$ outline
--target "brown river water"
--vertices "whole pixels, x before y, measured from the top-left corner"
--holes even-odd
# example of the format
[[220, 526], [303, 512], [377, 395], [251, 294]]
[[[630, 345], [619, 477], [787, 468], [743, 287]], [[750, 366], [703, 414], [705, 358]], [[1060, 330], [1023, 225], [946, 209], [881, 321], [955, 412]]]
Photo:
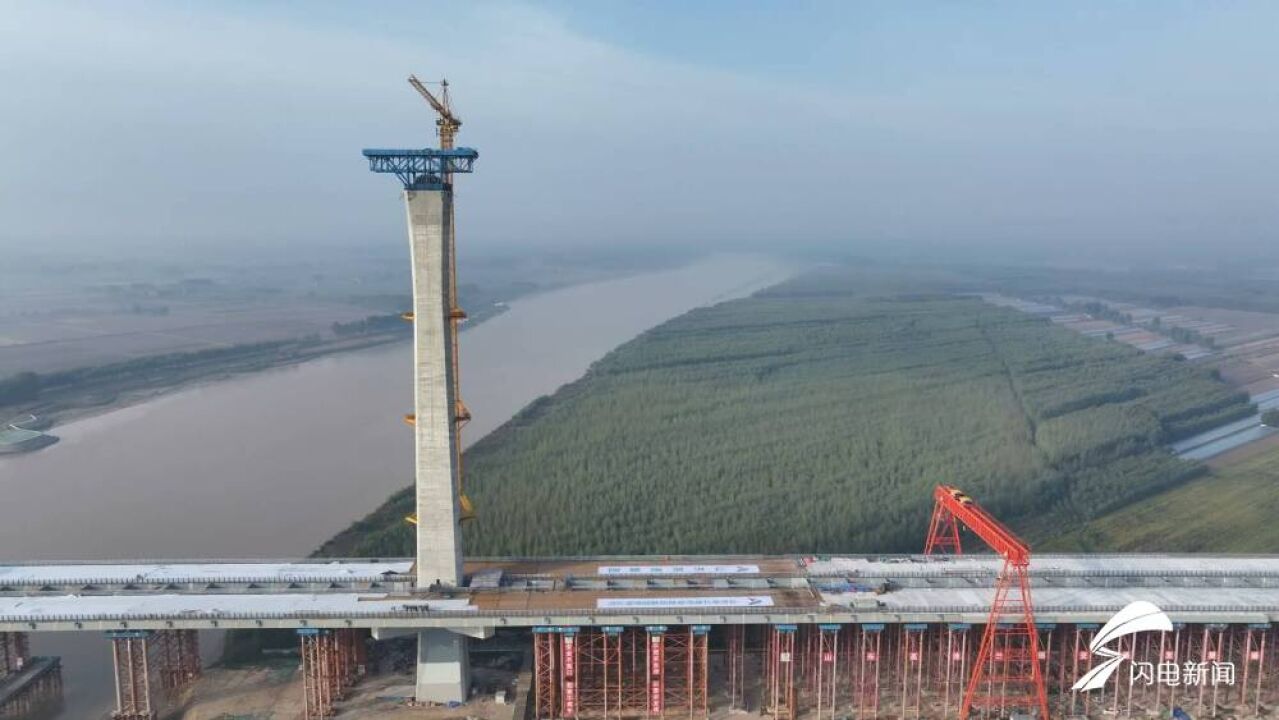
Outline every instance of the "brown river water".
[[[400, 418], [411, 409], [411, 346], [402, 343], [196, 386], [137, 405], [54, 428], [62, 442], [46, 450], [0, 460], [0, 561], [184, 558], [301, 558], [411, 481], [412, 435]], [[581, 376], [591, 362], [643, 331], [692, 308], [746, 295], [790, 276], [790, 266], [755, 256], [716, 256], [682, 268], [566, 288], [518, 300], [504, 313], [461, 333], [462, 392], [474, 416], [464, 440], [470, 443], [504, 422], [527, 403]], [[63, 656], [66, 705], [60, 718], [100, 718], [113, 701], [108, 641], [92, 632], [33, 635], [33, 653]], [[216, 642], [206, 642], [206, 654], [217, 654]]]

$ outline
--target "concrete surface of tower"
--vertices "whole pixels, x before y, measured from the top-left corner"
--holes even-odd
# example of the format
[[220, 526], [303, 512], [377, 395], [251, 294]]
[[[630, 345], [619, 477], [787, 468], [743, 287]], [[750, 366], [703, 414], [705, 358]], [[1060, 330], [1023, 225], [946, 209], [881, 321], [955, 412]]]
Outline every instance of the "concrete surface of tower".
[[[429, 101], [439, 116], [440, 149], [365, 149], [372, 171], [396, 174], [403, 184], [412, 263], [414, 343], [414, 413], [408, 417], [415, 433], [415, 511], [409, 519], [415, 526], [415, 574], [418, 588], [462, 586], [463, 581], [460, 523], [472, 510], [462, 491], [460, 430], [470, 417], [458, 391], [457, 325], [466, 316], [457, 305], [453, 189], [454, 174], [471, 172], [478, 154], [471, 148], [453, 148], [454, 136], [461, 123], [451, 111], [445, 83], [438, 100], [412, 75], [409, 83]], [[465, 701], [467, 693], [467, 641], [461, 630], [418, 631], [417, 700], [437, 702]], [[475, 636], [474, 628], [464, 632]]]

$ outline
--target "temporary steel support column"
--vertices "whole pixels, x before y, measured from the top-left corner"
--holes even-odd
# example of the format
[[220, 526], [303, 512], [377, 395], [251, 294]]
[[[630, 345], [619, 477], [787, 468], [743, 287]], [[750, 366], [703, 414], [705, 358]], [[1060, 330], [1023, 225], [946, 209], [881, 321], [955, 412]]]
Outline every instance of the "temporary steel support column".
[[615, 718], [621, 717], [623, 702], [622, 626], [608, 626], [598, 629], [586, 628], [577, 639], [576, 672], [576, 685], [578, 714], [586, 717]]
[[153, 681], [151, 677], [150, 639], [153, 634], [149, 631], [124, 631], [107, 633], [112, 645], [113, 664], [115, 672], [116, 708], [111, 717], [115, 720], [153, 720], [159, 716], [158, 698], [153, 696]]
[[1266, 667], [1265, 663], [1270, 626], [1268, 623], [1249, 625], [1244, 632], [1241, 654], [1241, 666], [1238, 700], [1241, 710], [1250, 710], [1253, 716], [1259, 715], [1262, 701], [1262, 681], [1265, 676]]
[[114, 631], [106, 633], [112, 644], [112, 653], [115, 676], [116, 708], [112, 715], [115, 720], [142, 720], [159, 717], [176, 704], [182, 691], [188, 688], [202, 674], [197, 630], [167, 630], [163, 631]]
[[706, 718], [709, 714], [709, 653], [710, 627], [705, 625], [691, 626], [691, 639], [689, 664], [689, 684], [690, 690], [689, 705], [689, 718]]
[[[1204, 639], [1201, 662], [1207, 667], [1224, 660], [1230, 655], [1227, 645], [1227, 625], [1204, 625]], [[1206, 706], [1209, 716], [1218, 717], [1218, 704], [1222, 694], [1220, 686], [1215, 683], [1204, 682], [1200, 684], [1200, 714]]]
[[554, 630], [536, 629], [533, 634], [534, 646], [534, 716], [540, 720], [545, 720], [559, 717], [560, 708], [559, 697], [559, 639]]
[[341, 696], [340, 673], [340, 652], [337, 637], [332, 631], [317, 629], [299, 629], [299, 634], [303, 684], [305, 720], [317, 720], [335, 715], [335, 703]]
[[562, 707], [561, 716], [565, 718], [574, 718], [578, 716], [577, 658], [578, 654], [577, 634], [576, 629], [568, 629], [560, 636], [561, 702]]
[[746, 709], [745, 695], [746, 677], [745, 667], [746, 659], [746, 625], [731, 625], [726, 627], [727, 641], [726, 667], [727, 673], [727, 690], [729, 706], [733, 709]]
[[900, 626], [899, 655], [898, 671], [900, 675], [899, 681], [901, 689], [900, 716], [904, 720], [921, 718], [923, 706], [925, 652], [924, 633], [929, 627], [925, 624], [907, 624]]
[[326, 630], [318, 629], [300, 629], [299, 634], [302, 666], [305, 720], [316, 720], [332, 716], [335, 712], [335, 705], [365, 672], [367, 661], [365, 631], [353, 629]]
[[150, 638], [155, 648], [153, 660], [159, 675], [161, 689], [171, 692], [181, 692], [202, 675], [202, 665], [199, 652], [198, 632], [194, 630], [159, 631]]
[[351, 687], [367, 673], [368, 657], [368, 649], [367, 645], [368, 635], [368, 630], [352, 628], [337, 630], [337, 636], [343, 672], [343, 681], [344, 687]]
[[0, 632], [0, 679], [21, 669], [30, 656], [29, 647], [29, 639], [27, 633], [11, 632]]
[[647, 648], [647, 659], [646, 682], [648, 702], [646, 717], [662, 717], [665, 707], [665, 646], [664, 639], [666, 628], [662, 626], [651, 626], [646, 628]]
[[566, 718], [574, 718], [578, 716], [578, 703], [579, 699], [577, 679], [578, 657], [578, 634], [574, 631], [567, 631], [561, 637], [561, 690], [562, 716]]
[[540, 720], [555, 718], [612, 718], [633, 717], [693, 719], [704, 718], [709, 715], [709, 646], [710, 626], [650, 626], [642, 628], [608, 627], [537, 627], [533, 632], [534, 660], [533, 715]]
[[816, 641], [817, 655], [813, 660], [815, 667], [815, 709], [817, 720], [833, 720], [836, 716], [838, 702], [839, 674], [840, 667], [839, 640], [841, 626], [836, 624], [819, 624]]
[[797, 696], [795, 682], [796, 640], [797, 626], [785, 624], [771, 626], [768, 638], [768, 651], [765, 665], [766, 681], [765, 712], [778, 720], [795, 720], [797, 713]]
[[[710, 716], [710, 688], [722, 689], [723, 706], [751, 704], [778, 720], [854, 718], [858, 720], [938, 720], [956, 717], [980, 650], [977, 639], [992, 635], [965, 623], [942, 624], [812, 624], [760, 626], [763, 648], [750, 645], [755, 636], [749, 626], [727, 625], [714, 639], [725, 660], [711, 679], [709, 628], [696, 626], [541, 628], [535, 635], [535, 716], [540, 720], [576, 718], [583, 720], [694, 720]], [[1264, 715], [1279, 701], [1279, 666], [1274, 629], [1267, 625], [1176, 625], [1171, 632], [1139, 633], [1110, 645], [1133, 663], [1170, 663], [1184, 669], [1186, 663], [1233, 663], [1236, 682], [1181, 684], [1146, 683], [1127, 662], [1099, 691], [1073, 692], [1072, 685], [1098, 662], [1088, 648], [1098, 625], [1039, 623], [1034, 644], [1000, 631], [986, 656], [981, 689], [990, 715], [1006, 717], [1024, 710], [1026, 667], [1033, 658], [1044, 671], [1055, 717], [1110, 715], [1120, 719], [1165, 716], [1177, 705], [1194, 716], [1252, 718]], [[755, 688], [762, 690], [762, 700], [755, 701]]]
[[[45, 717], [48, 712], [59, 707], [62, 696], [61, 664], [59, 658], [28, 658], [24, 657], [20, 667], [7, 677], [0, 677], [0, 718], [5, 720], [22, 718]], [[11, 683], [18, 683], [18, 687], [4, 687]]]
[[855, 666], [850, 666], [850, 670], [855, 667], [853, 704], [858, 720], [878, 717], [880, 702], [880, 671], [883, 646], [883, 632], [886, 627], [882, 624], [863, 624], [857, 627], [857, 662]]
[[937, 674], [942, 687], [942, 717], [949, 718], [953, 707], [957, 709], [961, 701], [969, 670], [968, 665], [970, 653], [969, 638], [970, 625], [961, 623], [951, 623], [946, 626], [946, 630], [939, 649], [941, 657], [942, 670]]
[[667, 628], [661, 635], [663, 639], [663, 711], [665, 716], [671, 718], [704, 718], [708, 711], [707, 658], [709, 626], [698, 625]]

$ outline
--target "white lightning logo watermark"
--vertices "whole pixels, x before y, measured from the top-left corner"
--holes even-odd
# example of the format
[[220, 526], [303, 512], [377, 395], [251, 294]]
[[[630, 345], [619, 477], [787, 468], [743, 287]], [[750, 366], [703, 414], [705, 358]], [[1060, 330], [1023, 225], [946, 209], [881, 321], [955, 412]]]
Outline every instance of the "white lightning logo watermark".
[[1144, 631], [1156, 631], [1169, 632], [1173, 630], [1172, 623], [1163, 611], [1152, 603], [1145, 601], [1134, 601], [1122, 609], [1104, 625], [1089, 644], [1089, 650], [1093, 655], [1106, 658], [1103, 662], [1093, 667], [1072, 686], [1073, 691], [1087, 691], [1102, 688], [1126, 658], [1118, 651], [1105, 646], [1111, 642], [1128, 635]]

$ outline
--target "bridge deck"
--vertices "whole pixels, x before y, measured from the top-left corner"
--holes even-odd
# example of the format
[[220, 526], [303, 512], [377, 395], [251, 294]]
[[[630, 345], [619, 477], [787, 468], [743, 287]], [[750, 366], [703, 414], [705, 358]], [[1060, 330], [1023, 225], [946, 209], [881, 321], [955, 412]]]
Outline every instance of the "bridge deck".
[[[987, 556], [941, 559], [916, 556], [760, 557], [665, 557], [480, 559], [466, 563], [470, 587], [415, 590], [409, 561], [135, 563], [0, 566], [0, 631], [143, 628], [280, 627], [484, 627], [553, 624], [635, 624], [813, 622], [983, 622], [1000, 560]], [[1117, 555], [1075, 556], [1037, 556], [1032, 568], [1038, 619], [1047, 622], [1100, 622], [1132, 599], [1150, 600], [1185, 621], [1251, 623], [1279, 621], [1279, 557], [1231, 556]]]
[[375, 560], [336, 560], [331, 562], [310, 561], [251, 562], [247, 561], [203, 562], [196, 561], [170, 562], [36, 564], [0, 565], [0, 587], [36, 584], [59, 585], [73, 583], [132, 583], [141, 584], [231, 581], [254, 581], [263, 583], [368, 580], [383, 579], [388, 576], [408, 574], [412, 568], [412, 560], [379, 561]]

